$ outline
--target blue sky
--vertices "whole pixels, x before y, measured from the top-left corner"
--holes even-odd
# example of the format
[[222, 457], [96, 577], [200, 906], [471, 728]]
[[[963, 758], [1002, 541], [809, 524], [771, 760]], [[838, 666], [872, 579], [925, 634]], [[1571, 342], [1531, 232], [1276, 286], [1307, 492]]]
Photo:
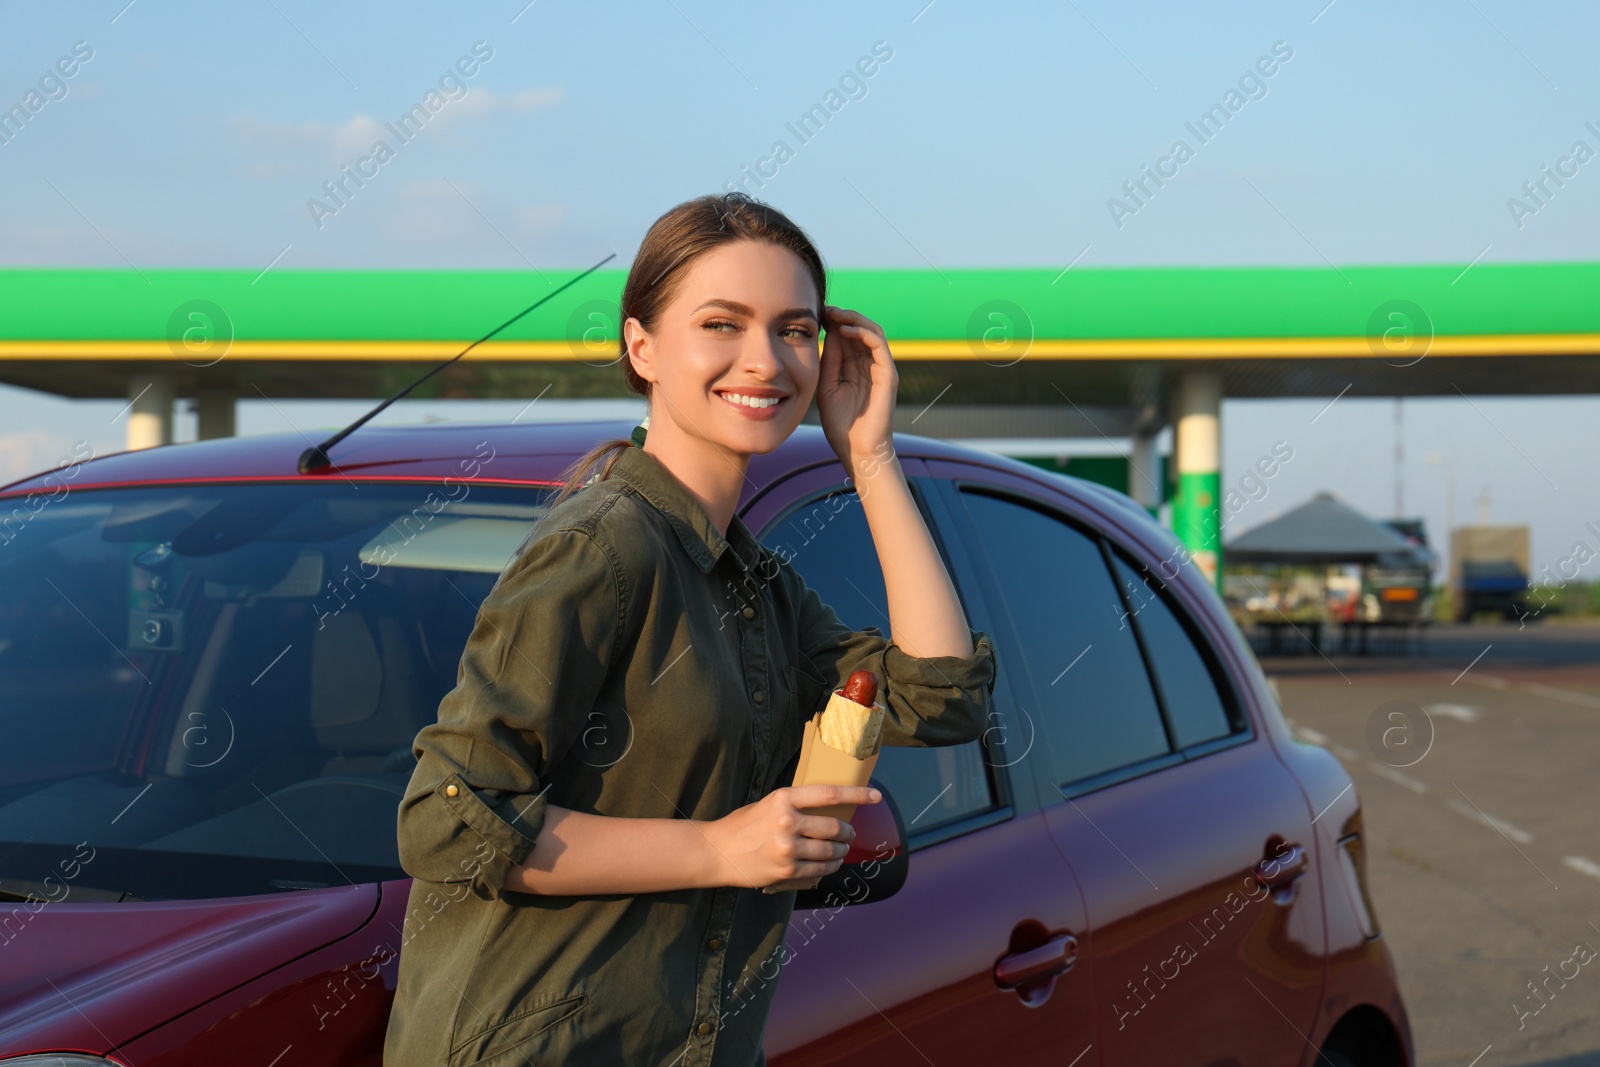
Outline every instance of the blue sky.
[[[1520, 226], [1507, 202], [1581, 140], [1600, 151], [1600, 78], [1591, 55], [1600, 20], [1593, 6], [1469, 0], [1398, 6], [1359, 0], [1265, 3], [821, 3], [804, 9], [684, 0], [327, 6], [296, 0], [249, 0], [233, 5], [112, 1], [7, 8], [0, 40], [0, 107], [20, 101], [81, 41], [93, 53], [0, 151], [0, 263], [13, 265], [214, 266], [257, 268], [587, 266], [611, 251], [627, 262], [650, 222], [673, 203], [734, 181], [784, 141], [791, 152], [755, 193], [794, 216], [835, 266], [1078, 266], [1512, 261], [1600, 258], [1600, 159], [1588, 162]], [[1457, 469], [1457, 521], [1476, 515], [1475, 496], [1488, 487], [1490, 520], [1533, 522], [1535, 560], [1554, 564], [1600, 515], [1600, 478], [1590, 457], [1600, 401], [1456, 398], [1406, 404], [1406, 504], [1442, 533], [1445, 466], [1424, 461], [1429, 450], [1449, 456]], [[1239, 516], [1241, 528], [1328, 487], [1375, 516], [1393, 511], [1393, 403], [1344, 399], [1306, 430], [1324, 400], [1225, 403], [1225, 483], [1281, 439], [1306, 441], [1270, 496]], [[0, 386], [0, 477], [50, 462], [79, 438], [120, 448], [119, 402], [66, 402]], [[337, 424], [362, 405], [243, 403], [242, 433]], [[337, 212], [317, 219], [306, 203], [366, 155], [380, 135], [399, 147]], [[1120, 226], [1107, 203], [1183, 138], [1194, 154]], [[385, 419], [498, 417], [517, 407], [401, 403]], [[434, 90], [447, 102], [426, 128], [404, 145], [383, 129]], [[1222, 131], [1202, 144], [1186, 127], [1233, 88], [1248, 100]], [[848, 102], [804, 144], [789, 127], [832, 89]]]

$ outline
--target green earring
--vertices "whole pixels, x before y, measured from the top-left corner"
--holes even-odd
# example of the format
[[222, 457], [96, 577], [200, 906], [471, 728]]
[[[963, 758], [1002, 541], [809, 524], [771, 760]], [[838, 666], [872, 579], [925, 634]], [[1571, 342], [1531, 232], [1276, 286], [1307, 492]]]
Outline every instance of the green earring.
[[632, 441], [633, 445], [642, 449], [644, 446], [649, 423], [648, 413], [633, 430], [630, 436]]

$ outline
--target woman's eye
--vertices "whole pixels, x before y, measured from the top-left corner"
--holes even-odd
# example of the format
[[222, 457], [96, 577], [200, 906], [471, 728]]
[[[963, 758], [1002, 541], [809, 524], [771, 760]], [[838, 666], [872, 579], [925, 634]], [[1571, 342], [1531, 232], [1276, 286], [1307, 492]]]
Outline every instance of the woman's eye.
[[[809, 328], [797, 325], [796, 326], [786, 327], [780, 331], [781, 335], [808, 339], [813, 336]], [[709, 330], [720, 332], [720, 328], [725, 327], [731, 330], [737, 330], [738, 324], [725, 320], [708, 320], [702, 324], [702, 328]]]

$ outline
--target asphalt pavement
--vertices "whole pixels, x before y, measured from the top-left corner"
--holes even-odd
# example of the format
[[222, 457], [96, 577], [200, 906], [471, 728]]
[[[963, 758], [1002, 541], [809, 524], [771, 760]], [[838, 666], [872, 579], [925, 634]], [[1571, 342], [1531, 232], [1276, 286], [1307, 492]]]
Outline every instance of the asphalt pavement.
[[1329, 748], [1347, 767], [1365, 810], [1371, 894], [1398, 970], [1422, 1067], [1600, 1067], [1600, 624], [1515, 623], [1434, 626], [1424, 644], [1354, 655], [1333, 652], [1261, 657], [1298, 739]]

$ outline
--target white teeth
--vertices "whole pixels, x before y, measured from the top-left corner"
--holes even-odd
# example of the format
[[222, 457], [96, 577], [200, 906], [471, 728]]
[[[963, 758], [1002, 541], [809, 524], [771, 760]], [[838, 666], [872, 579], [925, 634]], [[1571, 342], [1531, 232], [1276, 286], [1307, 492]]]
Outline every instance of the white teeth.
[[754, 408], [760, 409], [773, 406], [780, 401], [782, 397], [753, 397], [735, 393], [722, 393], [721, 396], [730, 401]]

